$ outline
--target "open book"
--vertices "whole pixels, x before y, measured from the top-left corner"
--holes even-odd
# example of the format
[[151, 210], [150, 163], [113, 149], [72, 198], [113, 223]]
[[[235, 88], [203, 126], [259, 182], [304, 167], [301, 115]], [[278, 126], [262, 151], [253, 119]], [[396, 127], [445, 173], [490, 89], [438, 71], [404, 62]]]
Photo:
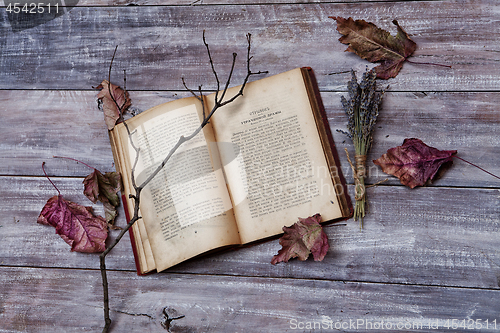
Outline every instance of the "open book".
[[[352, 210], [338, 162], [330, 130], [312, 71], [306, 68], [297, 69], [248, 83], [241, 97], [216, 111], [208, 125], [192, 139], [184, 143], [169, 160], [162, 170], [142, 191], [140, 202], [140, 219], [131, 227], [131, 237], [139, 275], [154, 270], [161, 271], [188, 259], [213, 249], [231, 245], [244, 244], [280, 234], [284, 225], [288, 226], [303, 218], [319, 213], [324, 221], [350, 217]], [[141, 184], [163, 160], [182, 135], [188, 136], [198, 128], [203, 118], [202, 104], [195, 96], [166, 103], [143, 112], [127, 121], [134, 144], [141, 149], [135, 171], [136, 184]], [[131, 181], [131, 169], [136, 158], [124, 123], [116, 125], [110, 134], [116, 165], [123, 178], [125, 210], [131, 217], [135, 201], [128, 196], [134, 191]], [[213, 108], [214, 94], [205, 97], [207, 112]], [[241, 87], [228, 89], [226, 96], [234, 96]]]

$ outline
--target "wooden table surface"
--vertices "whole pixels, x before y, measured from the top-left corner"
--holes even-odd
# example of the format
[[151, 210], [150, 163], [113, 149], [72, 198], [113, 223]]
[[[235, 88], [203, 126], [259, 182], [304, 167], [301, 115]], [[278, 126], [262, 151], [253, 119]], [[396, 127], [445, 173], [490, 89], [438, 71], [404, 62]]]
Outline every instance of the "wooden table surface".
[[[442, 1], [411, 1], [201, 0], [93, 0], [67, 1], [63, 14], [50, 20], [38, 13], [21, 22], [6, 12], [9, 1], [4, 0], [0, 18], [0, 332], [100, 332], [103, 325], [102, 290], [98, 255], [72, 253], [53, 228], [35, 223], [46, 200], [57, 193], [42, 173], [41, 162], [66, 199], [88, 204], [82, 193], [82, 180], [89, 171], [85, 166], [52, 156], [70, 156], [106, 172], [115, 169], [102, 113], [97, 109], [95, 87], [106, 78], [113, 50], [118, 45], [112, 80], [122, 86], [124, 69], [134, 108], [141, 111], [166, 101], [189, 95], [182, 86], [181, 77], [192, 87], [215, 88], [201, 36], [204, 29], [220, 76], [227, 75], [232, 51], [240, 54], [234, 84], [244, 78], [245, 33], [252, 33], [253, 68], [275, 74], [301, 66], [314, 68], [352, 198], [353, 178], [343, 150], [354, 151], [351, 142], [335, 129], [346, 129], [347, 119], [341, 108], [340, 96], [345, 95], [350, 68], [362, 72], [368, 63], [345, 51], [330, 15], [369, 20], [395, 35], [395, 18], [418, 45], [412, 61], [445, 64], [453, 68], [406, 63], [397, 78], [379, 82], [380, 86], [389, 85], [378, 121], [370, 161], [412, 136], [440, 149], [458, 149], [458, 155], [500, 175], [500, 3], [496, 0]], [[166, 271], [142, 277], [136, 274], [128, 235], [108, 256], [112, 332], [165, 332], [163, 308], [171, 317], [186, 316], [170, 322], [170, 332], [358, 332], [383, 331], [442, 332], [500, 332], [500, 181], [457, 159], [451, 168], [431, 185], [410, 190], [392, 176], [386, 183], [368, 189], [369, 211], [362, 231], [353, 219], [325, 228], [331, 247], [323, 262], [293, 260], [273, 266], [269, 262], [279, 249], [278, 239], [235, 251], [194, 259]], [[377, 182], [387, 177], [369, 161], [369, 183]], [[126, 225], [122, 207], [117, 225]]]

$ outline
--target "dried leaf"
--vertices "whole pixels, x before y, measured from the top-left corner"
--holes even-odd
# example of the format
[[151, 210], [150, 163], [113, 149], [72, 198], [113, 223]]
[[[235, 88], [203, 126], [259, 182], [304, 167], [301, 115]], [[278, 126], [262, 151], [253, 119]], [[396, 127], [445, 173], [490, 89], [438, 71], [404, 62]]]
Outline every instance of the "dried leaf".
[[98, 200], [102, 202], [105, 210], [106, 221], [112, 224], [116, 216], [116, 207], [118, 207], [120, 203], [120, 199], [118, 193], [121, 189], [121, 178], [119, 172], [108, 172], [103, 175], [98, 169], [94, 169], [94, 171], [85, 178], [83, 182], [84, 186], [84, 194], [95, 204]]
[[391, 21], [397, 26], [397, 34], [395, 37], [385, 30], [378, 28], [375, 24], [361, 20], [346, 19], [341, 17], [329, 17], [337, 21], [337, 31], [343, 35], [339, 40], [341, 43], [349, 45], [346, 51], [353, 52], [362, 58], [367, 60], [373, 63], [377, 62], [382, 63], [374, 68], [378, 78], [383, 79], [388, 79], [392, 77], [396, 77], [402, 67], [403, 63], [415, 50], [417, 45], [410, 39], [405, 31], [401, 28], [396, 20]]
[[109, 83], [106, 79], [95, 89], [101, 89], [97, 97], [101, 104], [99, 105], [102, 110], [104, 114], [105, 122], [109, 130], [113, 129], [117, 121], [120, 117], [120, 111], [122, 112], [126, 110], [131, 104], [131, 102], [127, 91], [116, 85]]
[[322, 261], [329, 248], [327, 236], [320, 225], [321, 217], [319, 213], [313, 216], [305, 219], [299, 218], [299, 221], [294, 224], [290, 227], [283, 227], [284, 235], [280, 238], [279, 242], [282, 247], [274, 257], [271, 262], [273, 264], [280, 262], [288, 262], [289, 259], [297, 257], [299, 260], [303, 261], [307, 259], [311, 252], [315, 261]]
[[95, 204], [100, 198], [102, 196], [106, 197], [113, 206], [119, 206], [119, 197], [117, 193], [121, 190], [121, 178], [119, 172], [107, 172], [103, 175], [98, 169], [94, 169], [94, 171], [85, 178], [83, 182], [84, 186], [84, 194]]
[[[103, 198], [102, 202], [105, 214], [105, 218], [110, 227], [114, 225], [115, 219], [117, 215], [117, 211], [116, 206], [114, 206], [108, 201], [106, 201], [106, 198]], [[113, 229], [117, 229], [117, 227], [113, 227]]]
[[80, 205], [64, 199], [60, 194], [49, 199], [43, 208], [38, 218], [37, 222], [43, 224], [52, 226], [56, 228], [56, 233], [60, 235], [71, 247], [71, 251], [94, 253], [99, 253], [105, 251], [105, 243], [108, 233], [107, 223], [102, 217], [93, 215], [92, 208]]
[[428, 146], [419, 139], [412, 138], [410, 139], [405, 139], [402, 146], [389, 149], [386, 154], [382, 155], [379, 159], [372, 161], [381, 167], [383, 172], [393, 175], [399, 178], [402, 184], [412, 188], [423, 185], [429, 180], [434, 178], [439, 168], [446, 162], [452, 162], [453, 155], [457, 154], [457, 150], [442, 151]]

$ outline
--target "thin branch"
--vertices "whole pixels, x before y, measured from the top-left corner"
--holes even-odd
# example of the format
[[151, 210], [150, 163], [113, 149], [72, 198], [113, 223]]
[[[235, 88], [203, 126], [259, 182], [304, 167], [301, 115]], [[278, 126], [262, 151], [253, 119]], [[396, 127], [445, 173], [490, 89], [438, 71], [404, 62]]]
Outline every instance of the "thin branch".
[[202, 91], [202, 87], [201, 84], [198, 88], [199, 94], [200, 94], [199, 99], [202, 105], [202, 111], [203, 119], [207, 118], [206, 117], [206, 112], [205, 99], [203, 98]]
[[185, 81], [184, 77], [181, 78], [184, 88], [189, 91], [193, 96], [197, 98], [200, 102], [204, 100], [203, 99], [201, 96], [201, 85], [198, 87], [200, 95], [199, 97], [193, 90], [188, 87]]
[[[129, 136], [129, 140], [136, 154], [134, 164], [131, 171], [132, 184], [135, 194], [130, 196], [134, 201], [134, 212], [133, 216], [125, 228], [124, 227], [111, 245], [100, 255], [100, 265], [103, 287], [103, 292], [105, 325], [102, 332], [107, 333], [111, 324], [111, 320], [109, 316], [109, 295], [106, 268], [105, 260], [106, 256], [119, 242], [125, 234], [135, 222], [141, 218], [139, 215], [140, 197], [141, 192], [146, 185], [160, 172], [171, 157], [182, 144], [196, 136], [209, 122], [210, 119], [217, 109], [233, 101], [239, 96], [241, 96], [250, 76], [265, 73], [260, 71], [255, 73], [250, 70], [250, 61], [252, 57], [250, 57], [251, 43], [250, 34], [247, 35], [248, 46], [247, 51], [247, 73], [243, 83], [237, 94], [225, 102], [222, 101], [228, 89], [235, 65], [236, 57], [236, 53], [233, 53], [233, 60], [229, 77], [226, 83], [220, 99], [218, 97], [218, 92], [220, 88], [220, 82], [214, 66], [209, 47], [205, 38], [205, 32], [203, 32], [203, 42], [206, 48], [210, 63], [217, 85], [215, 105], [208, 115], [206, 115], [205, 108], [205, 104], [202, 92], [201, 86], [198, 87], [199, 96], [192, 90], [188, 88], [183, 78], [183, 85], [201, 102], [203, 111], [203, 120], [199, 127], [189, 136], [181, 136], [162, 162], [147, 179], [138, 186], [135, 182], [135, 169], [139, 160], [140, 148], [135, 146], [132, 137], [135, 132], [131, 132], [126, 121], [123, 120], [123, 107], [126, 105], [119, 106], [111, 93], [110, 84], [108, 84], [109, 91], [112, 98], [120, 113], [120, 118], [123, 122]], [[111, 68], [116, 51], [116, 47], [111, 61], [108, 78], [110, 83], [111, 75]]]
[[124, 95], [124, 101], [122, 105], [120, 106], [114, 97], [112, 93], [111, 86], [111, 72], [118, 45], [116, 45], [115, 48], [110, 64], [108, 72], [108, 91], [110, 96], [118, 110], [119, 114], [119, 116], [118, 120], [120, 121], [124, 121], [123, 114], [123, 109], [126, 104], [127, 104], [128, 100], [126, 93], [126, 73], [124, 69], [124, 89], [123, 87]]
[[238, 93], [231, 98], [224, 102], [220, 102], [220, 107], [221, 107], [234, 101], [238, 97], [243, 95], [243, 91], [251, 75], [257, 75], [269, 73], [266, 71], [252, 72], [250, 68], [250, 62], [252, 58], [250, 55], [251, 47], [251, 34], [247, 34], [247, 40], [248, 44], [247, 51], [247, 76], [246, 76], [242, 85]]
[[[228, 88], [229, 88], [230, 83], [233, 73], [236, 61], [237, 55], [236, 53], [233, 53], [232, 57], [233, 56], [231, 69], [224, 89], [220, 98], [220, 101], [224, 101], [223, 100]], [[217, 102], [217, 99], [216, 100]]]
[[[247, 51], [247, 74], [241, 87], [237, 94], [225, 102], [222, 101], [228, 89], [228, 83], [226, 84], [221, 96], [218, 100], [216, 91], [215, 104], [208, 116], [204, 116], [203, 120], [199, 127], [189, 136], [181, 136], [177, 142], [157, 168], [153, 172], [139, 187], [141, 189], [145, 187], [162, 169], [170, 158], [175, 152], [184, 142], [188, 141], [197, 135], [208, 123], [213, 114], [221, 107], [228, 104], [233, 101], [239, 96], [243, 95], [243, 91], [251, 75], [254, 75], [268, 73], [259, 71], [255, 73], [250, 70], [250, 61], [251, 41], [250, 34], [247, 34], [247, 40], [248, 44]], [[217, 74], [215, 70], [208, 45], [203, 34], [203, 41], [206, 46], [209, 59], [218, 88], [221, 87], [220, 86]], [[237, 54], [233, 52], [233, 60], [230, 74], [228, 81], [230, 80], [235, 66], [235, 62]], [[202, 95], [199, 95], [199, 100], [203, 101]], [[193, 90], [187, 89], [196, 96]], [[186, 86], [184, 79], [183, 81], [185, 86]]]
[[206, 117], [206, 112], [205, 101], [203, 97], [202, 91], [202, 87], [201, 84], [198, 88], [198, 91], [199, 95], [196, 94], [193, 90], [188, 87], [184, 79], [184, 77], [182, 77], [182, 82], [186, 90], [187, 90], [195, 97], [201, 102], [202, 106], [202, 111], [203, 119], [207, 118]]
[[166, 329], [169, 333], [170, 331], [170, 326], [172, 321], [181, 319], [185, 317], [185, 315], [183, 315], [171, 318], [170, 317], [167, 312], [167, 308], [165, 307], [162, 312], [163, 312], [164, 318], [161, 323], [162, 327]]
[[187, 138], [183, 136], [180, 137], [177, 142], [164, 159], [160, 164], [146, 180], [139, 186], [135, 189], [141, 189], [145, 187], [162, 169], [170, 158], [181, 145], [185, 142], [189, 140], [188, 138], [191, 138], [199, 132], [202, 128], [201, 124], [191, 135]]
[[208, 43], [206, 42], [205, 35], [205, 30], [203, 30], [203, 42], [207, 51], [208, 57], [209, 57], [209, 61], [212, 71], [214, 74], [216, 80], [217, 86], [217, 88], [215, 94], [215, 98], [217, 101], [219, 91], [220, 89], [220, 82], [216, 71], [214, 65], [209, 47]]
[[137, 131], [131, 132], [126, 121], [123, 122], [123, 123], [127, 131], [129, 139], [130, 144], [134, 150], [136, 155], [134, 161], [131, 171], [131, 179], [132, 185], [135, 190], [137, 190], [137, 187], [135, 177], [135, 169], [139, 161], [140, 149], [140, 147], [137, 147], [134, 142], [132, 138], [133, 134]]
[[[138, 218], [138, 214], [137, 212], [128, 224], [126, 228], [122, 229], [118, 236], [111, 245], [104, 252], [100, 254], [100, 266], [103, 288], [104, 317], [105, 321], [105, 325], [102, 332], [104, 333], [108, 332], [111, 322], [109, 314], [109, 293], [105, 260], [106, 255], [115, 247], [124, 235], [135, 222]], [[119, 119], [123, 121], [130, 138], [131, 134], [127, 125], [123, 117], [123, 109], [127, 102], [127, 97], [125, 93], [124, 103], [120, 106], [114, 97], [111, 90], [111, 75], [112, 67], [118, 46], [116, 46], [111, 60], [108, 72], [108, 91], [115, 105], [118, 109], [119, 115]], [[134, 168], [137, 163], [139, 152], [139, 148], [136, 147], [131, 139], [130, 140], [133, 148], [136, 152], [137, 156]], [[133, 169], [132, 171], [132, 182], [135, 188], [135, 177], [133, 177]], [[125, 72], [124, 73], [124, 88], [126, 83]], [[137, 190], [135, 195], [138, 196]], [[124, 89], [124, 93], [127, 91]]]

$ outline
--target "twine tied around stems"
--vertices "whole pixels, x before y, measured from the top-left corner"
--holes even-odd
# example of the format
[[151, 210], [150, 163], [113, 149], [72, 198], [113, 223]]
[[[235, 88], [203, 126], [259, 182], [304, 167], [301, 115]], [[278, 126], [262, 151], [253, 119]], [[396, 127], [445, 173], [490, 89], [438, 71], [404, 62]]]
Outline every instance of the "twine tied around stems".
[[362, 200], [365, 196], [366, 193], [365, 190], [364, 182], [360, 181], [366, 177], [366, 163], [367, 155], [355, 155], [355, 160], [356, 166], [355, 168], [353, 164], [348, 153], [347, 148], [344, 148], [347, 156], [347, 158], [353, 172], [354, 181], [355, 187], [355, 200], [358, 201]]
[[366, 166], [365, 168], [367, 156], [365, 155], [355, 155], [356, 170], [355, 185], [356, 183], [355, 192], [355, 198], [356, 200], [360, 200], [364, 198], [365, 196], [365, 188], [364, 183], [365, 182], [361, 183], [360, 179], [366, 177]]

